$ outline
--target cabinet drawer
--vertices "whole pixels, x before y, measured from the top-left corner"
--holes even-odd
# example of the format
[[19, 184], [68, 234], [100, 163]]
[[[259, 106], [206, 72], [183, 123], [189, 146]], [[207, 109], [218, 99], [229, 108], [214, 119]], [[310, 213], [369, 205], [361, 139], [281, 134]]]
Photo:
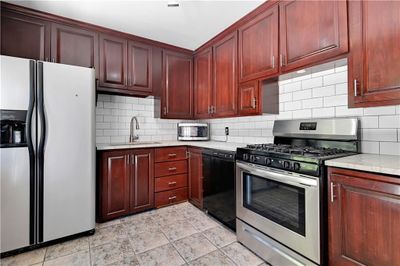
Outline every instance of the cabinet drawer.
[[182, 160], [180, 161], [166, 162], [160, 163], [156, 163], [155, 166], [155, 176], [158, 177], [172, 175], [178, 174], [187, 173], [187, 160]]
[[178, 203], [187, 200], [187, 187], [183, 188], [178, 189], [161, 192], [155, 193], [155, 203], [156, 207], [161, 207], [167, 205]]
[[157, 192], [169, 190], [184, 187], [188, 186], [187, 185], [187, 174], [182, 174], [178, 175], [174, 175], [172, 176], [160, 177], [155, 179], [155, 192]]
[[187, 158], [186, 153], [187, 150], [186, 147], [172, 147], [170, 148], [159, 148], [155, 150], [155, 162], [160, 162], [171, 161], [182, 160]]

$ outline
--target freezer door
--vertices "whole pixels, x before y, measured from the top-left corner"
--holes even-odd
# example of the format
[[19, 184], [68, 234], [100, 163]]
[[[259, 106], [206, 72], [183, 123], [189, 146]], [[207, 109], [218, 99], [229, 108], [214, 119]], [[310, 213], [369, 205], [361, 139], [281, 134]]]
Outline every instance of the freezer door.
[[[40, 122], [39, 151], [41, 143], [44, 152], [43, 157], [42, 181], [43, 185], [43, 242], [94, 229], [95, 225], [95, 139], [94, 135], [95, 107], [95, 73], [94, 69], [44, 62], [39, 62], [38, 69], [38, 80], [43, 79], [43, 87], [38, 86], [38, 95], [42, 94], [43, 102], [44, 118], [39, 116]], [[38, 105], [40, 104], [40, 96], [38, 96]]]
[[[5, 56], [1, 56], [0, 61], [1, 71], [0, 104], [1, 139], [0, 148], [0, 166], [1, 224], [1, 236], [0, 249], [1, 253], [27, 246], [34, 241], [34, 208], [30, 208], [34, 203], [34, 191], [30, 191], [34, 186], [34, 158], [31, 131], [27, 131], [30, 127], [32, 118], [33, 102], [34, 85], [33, 80], [34, 73], [31, 73], [34, 62], [29, 60]], [[13, 130], [17, 123], [19, 126], [19, 132], [18, 140], [16, 140]]]

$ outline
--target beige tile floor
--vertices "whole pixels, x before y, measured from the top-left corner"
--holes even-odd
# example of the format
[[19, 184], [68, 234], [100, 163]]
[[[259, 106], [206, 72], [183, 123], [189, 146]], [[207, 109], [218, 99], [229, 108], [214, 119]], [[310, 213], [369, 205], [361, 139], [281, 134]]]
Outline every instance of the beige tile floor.
[[236, 235], [219, 223], [192, 205], [188, 202], [131, 216], [97, 225], [96, 232], [93, 236], [84, 237], [0, 260], [0, 265], [4, 266], [15, 265], [21, 266], [30, 265], [58, 266], [69, 265], [90, 265], [94, 266], [103, 265], [164, 265], [168, 266], [183, 265], [205, 265], [216, 266], [223, 265], [252, 266], [265, 265], [262, 260], [236, 241]]

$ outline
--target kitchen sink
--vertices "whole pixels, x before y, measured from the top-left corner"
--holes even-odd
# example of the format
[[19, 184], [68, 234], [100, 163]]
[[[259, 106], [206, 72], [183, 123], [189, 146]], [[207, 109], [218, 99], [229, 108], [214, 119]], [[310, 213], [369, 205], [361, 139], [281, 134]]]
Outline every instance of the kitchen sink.
[[110, 145], [114, 146], [118, 146], [135, 145], [139, 145], [156, 144], [160, 144], [160, 142], [152, 141], [139, 141], [135, 142], [121, 143], [111, 143]]

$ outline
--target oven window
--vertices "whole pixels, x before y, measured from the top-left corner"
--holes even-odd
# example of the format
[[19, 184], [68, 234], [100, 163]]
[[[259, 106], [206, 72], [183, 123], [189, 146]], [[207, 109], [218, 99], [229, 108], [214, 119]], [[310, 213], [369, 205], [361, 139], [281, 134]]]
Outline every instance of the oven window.
[[243, 173], [243, 203], [244, 207], [259, 214], [264, 217], [301, 235], [305, 236], [305, 189], [261, 177], [244, 172]]

